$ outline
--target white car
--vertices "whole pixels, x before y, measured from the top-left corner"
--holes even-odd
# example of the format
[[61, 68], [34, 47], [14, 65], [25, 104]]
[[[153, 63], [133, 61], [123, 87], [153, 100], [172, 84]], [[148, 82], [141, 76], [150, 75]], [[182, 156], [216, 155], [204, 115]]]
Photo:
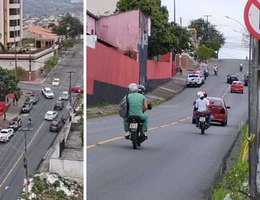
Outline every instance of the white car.
[[46, 87], [42, 88], [42, 94], [44, 95], [46, 99], [50, 99], [54, 98], [54, 94], [51, 88], [49, 87]]
[[51, 121], [58, 117], [58, 112], [56, 111], [47, 111], [44, 118], [46, 120]]
[[69, 94], [70, 96], [69, 92], [65, 91], [64, 90], [59, 98], [61, 100], [68, 100], [69, 98]]
[[2, 129], [0, 132], [0, 142], [5, 142], [9, 141], [12, 136], [13, 136], [14, 132], [15, 131], [11, 128], [6, 128], [8, 129]]
[[60, 84], [60, 78], [54, 78], [52, 82], [52, 86], [59, 86]]
[[200, 74], [190, 74], [187, 76], [186, 83], [187, 87], [192, 86], [202, 86], [200, 85], [204, 84], [204, 76]]

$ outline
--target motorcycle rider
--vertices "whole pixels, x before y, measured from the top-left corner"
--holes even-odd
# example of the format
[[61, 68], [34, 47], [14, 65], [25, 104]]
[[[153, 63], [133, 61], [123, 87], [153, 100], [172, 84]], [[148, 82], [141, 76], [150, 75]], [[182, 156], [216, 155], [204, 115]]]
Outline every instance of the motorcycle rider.
[[213, 68], [215, 75], [217, 75], [218, 69], [217, 65], [215, 63], [213, 67]]
[[210, 123], [209, 119], [210, 120], [208, 116], [209, 116], [209, 108], [208, 110], [209, 105], [209, 101], [205, 96], [203, 93], [204, 92], [199, 91], [201, 92], [198, 92], [198, 94], [199, 98], [197, 99], [195, 104], [196, 114], [196, 126], [198, 126], [199, 113], [202, 112], [207, 112], [207, 119], [206, 119], [208, 127], [210, 127]]
[[243, 69], [243, 64], [241, 63], [239, 67], [240, 71], [244, 70]]
[[[128, 87], [129, 92], [128, 95], [128, 100], [129, 106], [128, 115], [129, 117], [134, 116], [138, 116], [142, 121], [143, 119], [143, 130], [142, 130], [145, 135], [146, 140], [147, 138], [147, 134], [146, 136], [147, 129], [148, 117], [146, 113], [145, 112], [148, 108], [148, 102], [146, 97], [142, 93], [142, 89], [139, 89], [139, 88], [138, 84], [134, 83], [130, 83]], [[124, 118], [124, 125], [125, 135], [125, 139], [130, 139], [130, 134], [128, 131], [128, 118]]]

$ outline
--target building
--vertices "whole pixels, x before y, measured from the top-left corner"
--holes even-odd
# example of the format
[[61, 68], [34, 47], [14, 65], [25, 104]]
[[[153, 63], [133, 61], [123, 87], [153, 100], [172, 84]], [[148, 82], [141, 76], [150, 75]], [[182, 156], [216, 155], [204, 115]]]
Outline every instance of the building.
[[94, 14], [95, 15], [99, 17], [100, 16], [109, 15], [113, 14], [116, 9], [116, 5], [118, 1], [119, 0], [105, 0], [107, 1], [101, 0], [94, 0], [96, 1], [91, 0], [87, 0], [87, 10]]
[[12, 48], [15, 46], [14, 44], [18, 45], [20, 42], [22, 38], [23, 16], [23, 0], [1, 0], [0, 3], [0, 41], [4, 46], [8, 48]]

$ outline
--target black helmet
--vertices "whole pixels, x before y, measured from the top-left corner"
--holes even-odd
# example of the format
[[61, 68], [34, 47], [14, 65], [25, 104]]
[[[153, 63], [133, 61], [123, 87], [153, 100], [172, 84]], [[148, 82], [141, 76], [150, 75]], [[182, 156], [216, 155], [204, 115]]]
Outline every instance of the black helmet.
[[142, 85], [138, 85], [138, 92], [144, 94], [145, 92], [145, 87]]

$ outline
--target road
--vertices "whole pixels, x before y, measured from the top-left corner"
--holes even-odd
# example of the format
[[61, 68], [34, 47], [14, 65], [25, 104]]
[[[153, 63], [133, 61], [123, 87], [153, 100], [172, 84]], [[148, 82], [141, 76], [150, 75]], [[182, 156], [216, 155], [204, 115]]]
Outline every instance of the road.
[[[226, 74], [230, 72], [234, 72], [240, 75], [240, 79], [243, 80], [243, 75], [239, 70], [239, 61], [235, 60], [220, 60], [216, 63], [219, 67], [219, 75], [214, 77], [212, 69], [211, 74], [204, 85], [199, 88], [187, 88], [182, 92], [171, 100], [154, 108], [149, 113], [149, 123], [148, 140], [143, 143], [141, 148], [137, 150], [133, 150], [130, 141], [123, 139], [123, 127], [121, 118], [118, 116], [112, 116], [95, 119], [89, 119], [87, 122], [87, 141], [88, 145], [87, 150], [87, 198], [90, 200], [96, 199], [101, 200], [113, 199], [114, 200], [145, 200], [143, 199], [156, 200], [160, 199], [167, 200], [191, 200], [189, 199], [198, 200], [205, 199], [210, 196], [211, 188], [212, 183], [222, 167], [224, 159], [238, 135], [240, 123], [247, 120], [247, 105], [248, 93], [247, 86], [243, 94], [229, 93], [229, 86], [226, 82]], [[227, 105], [230, 106], [228, 123], [226, 128], [216, 124], [207, 129], [205, 135], [200, 135], [200, 129], [196, 128], [191, 122], [191, 115], [193, 106], [193, 102], [196, 98], [196, 93], [201, 89], [207, 89], [210, 96], [223, 97]]]
[[[83, 46], [81, 42], [68, 52], [66, 56], [52, 72], [56, 77], [61, 78], [61, 85], [55, 88], [51, 86], [55, 95], [55, 99], [46, 99], [42, 94], [40, 100], [33, 108], [29, 114], [23, 114], [22, 117], [23, 125], [27, 121], [29, 116], [32, 118], [32, 126], [33, 130], [26, 133], [27, 137], [28, 167], [29, 175], [33, 174], [38, 169], [46, 154], [58, 134], [49, 131], [50, 122], [44, 120], [44, 115], [48, 110], [52, 110], [55, 102], [64, 89], [68, 90], [69, 86], [69, 81], [67, 71], [75, 71], [72, 76], [72, 84], [83, 84]], [[15, 132], [14, 136], [8, 143], [0, 144], [0, 200], [16, 200], [20, 194], [23, 188], [23, 181], [25, 177], [25, 169], [23, 163], [25, 145], [24, 144], [25, 132]], [[47, 79], [42, 83], [20, 83], [20, 87], [27, 90], [40, 91], [43, 86], [50, 86], [51, 81]], [[69, 109], [68, 102], [66, 102], [64, 111], [59, 111], [59, 118], [63, 115], [69, 118]], [[73, 94], [73, 99], [75, 99], [75, 94]], [[6, 185], [9, 188], [6, 190]]]

